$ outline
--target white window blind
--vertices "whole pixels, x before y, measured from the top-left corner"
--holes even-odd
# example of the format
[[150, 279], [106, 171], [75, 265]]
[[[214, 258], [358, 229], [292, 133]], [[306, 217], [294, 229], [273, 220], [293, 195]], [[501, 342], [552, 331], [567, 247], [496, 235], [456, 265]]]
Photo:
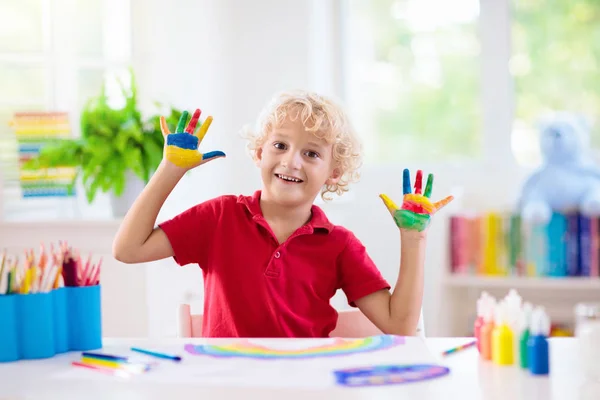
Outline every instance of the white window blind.
[[0, 198], [0, 219], [16, 221], [20, 220], [76, 218], [81, 216], [81, 208], [86, 206], [83, 190], [79, 189], [76, 198], [54, 197], [24, 197], [19, 178], [18, 157], [18, 144], [14, 129], [8, 124], [17, 112], [66, 112], [70, 121], [72, 136], [79, 136], [79, 113], [87, 99], [98, 94], [102, 84], [117, 76], [124, 75], [131, 61], [131, 17], [130, 0], [4, 0], [0, 4], [0, 186], [2, 191]]

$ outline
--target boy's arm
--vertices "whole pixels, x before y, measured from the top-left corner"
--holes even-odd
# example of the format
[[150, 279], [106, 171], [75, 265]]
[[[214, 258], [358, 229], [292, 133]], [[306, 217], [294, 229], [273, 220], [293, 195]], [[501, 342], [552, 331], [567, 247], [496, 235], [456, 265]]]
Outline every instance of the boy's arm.
[[173, 250], [167, 237], [160, 227], [155, 228], [156, 219], [165, 201], [176, 185], [187, 171], [168, 162], [162, 161], [157, 170], [127, 213], [118, 231], [113, 243], [113, 256], [118, 260], [125, 263], [137, 263], [153, 261], [173, 256]]
[[392, 294], [387, 291], [378, 291], [356, 300], [355, 303], [361, 310], [379, 329], [388, 334], [409, 335], [415, 335], [419, 320], [423, 294], [423, 282], [426, 241], [426, 233], [432, 216], [451, 201], [454, 197], [450, 196], [432, 204], [429, 198], [432, 191], [433, 175], [429, 174], [425, 190], [422, 194], [422, 171], [417, 171], [414, 194], [411, 189], [409, 169], [405, 169], [403, 173], [403, 190], [404, 196], [402, 206], [398, 207], [385, 195], [380, 196], [388, 209], [400, 231], [400, 269], [396, 286]]
[[404, 336], [411, 336], [415, 335], [421, 313], [423, 290], [426, 240], [424, 236], [416, 236], [409, 233], [401, 233], [400, 258], [400, 269], [395, 287], [392, 293], [387, 290], [380, 290], [356, 300], [355, 304], [367, 318], [385, 334], [394, 334]]
[[214, 151], [202, 154], [198, 150], [198, 146], [206, 134], [213, 119], [209, 115], [196, 132], [201, 111], [197, 109], [187, 124], [188, 112], [183, 111], [175, 132], [171, 134], [164, 117], [160, 117], [161, 129], [165, 138], [164, 157], [151, 179], [125, 216], [113, 242], [113, 255], [117, 260], [127, 263], [137, 263], [153, 261], [173, 256], [174, 252], [169, 240], [161, 228], [154, 228], [158, 214], [168, 196], [185, 173], [189, 170], [217, 158], [226, 157], [222, 151]]

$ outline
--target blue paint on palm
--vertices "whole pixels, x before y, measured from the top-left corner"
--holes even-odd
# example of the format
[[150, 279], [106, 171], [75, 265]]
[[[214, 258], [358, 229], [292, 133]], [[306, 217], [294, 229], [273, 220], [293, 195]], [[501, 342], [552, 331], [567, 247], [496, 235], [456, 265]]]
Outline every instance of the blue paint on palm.
[[184, 149], [195, 150], [198, 148], [199, 142], [198, 138], [196, 136], [186, 133], [176, 133], [167, 135], [167, 145], [172, 145]]
[[203, 160], [207, 160], [212, 158], [225, 156], [225, 153], [221, 151], [212, 151], [210, 152], [204, 153], [202, 157]]

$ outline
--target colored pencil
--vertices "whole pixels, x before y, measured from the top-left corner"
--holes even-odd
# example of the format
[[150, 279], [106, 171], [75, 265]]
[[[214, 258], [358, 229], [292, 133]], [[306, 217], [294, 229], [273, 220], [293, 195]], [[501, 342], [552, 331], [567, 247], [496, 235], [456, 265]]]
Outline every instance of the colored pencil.
[[465, 344], [449, 349], [443, 352], [442, 355], [444, 356], [458, 352], [469, 348], [475, 346], [477, 342], [476, 341], [472, 341]]

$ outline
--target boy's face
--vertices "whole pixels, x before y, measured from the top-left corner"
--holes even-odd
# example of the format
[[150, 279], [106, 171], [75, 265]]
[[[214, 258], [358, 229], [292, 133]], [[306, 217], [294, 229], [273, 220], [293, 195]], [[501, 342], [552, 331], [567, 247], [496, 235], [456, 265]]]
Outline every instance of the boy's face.
[[283, 205], [290, 206], [312, 203], [325, 183], [335, 183], [340, 178], [332, 157], [332, 145], [317, 137], [312, 132], [306, 131], [301, 121], [291, 121], [287, 118], [281, 126], [274, 128], [261, 148], [257, 149], [257, 163], [260, 168], [264, 187], [265, 196]]

